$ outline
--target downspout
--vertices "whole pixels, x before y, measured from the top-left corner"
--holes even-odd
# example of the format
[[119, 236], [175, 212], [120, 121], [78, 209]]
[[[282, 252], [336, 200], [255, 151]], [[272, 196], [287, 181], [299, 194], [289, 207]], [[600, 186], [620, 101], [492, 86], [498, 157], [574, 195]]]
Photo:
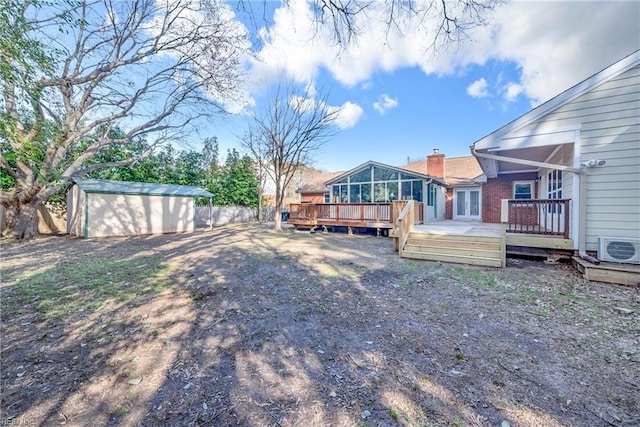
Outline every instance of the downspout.
[[552, 169], [572, 172], [578, 177], [579, 191], [578, 240], [579, 238], [578, 251], [579, 257], [587, 261], [596, 265], [600, 263], [598, 259], [591, 256], [586, 253], [585, 245], [586, 233], [586, 184], [587, 182], [585, 170], [562, 165], [558, 165], [549, 163], [508, 157], [482, 153], [477, 152], [472, 144], [471, 149], [472, 153], [475, 157], [524, 165]]
[[[429, 192], [429, 186], [433, 181], [433, 177], [431, 177], [426, 181], [425, 185], [425, 189], [428, 190], [424, 193], [427, 193], [427, 198], [426, 202], [425, 200], [423, 206], [423, 224], [427, 224], [428, 216], [428, 201], [430, 195]], [[437, 211], [435, 211], [435, 207], [436, 205], [434, 201], [434, 218], [438, 217], [437, 216]]]

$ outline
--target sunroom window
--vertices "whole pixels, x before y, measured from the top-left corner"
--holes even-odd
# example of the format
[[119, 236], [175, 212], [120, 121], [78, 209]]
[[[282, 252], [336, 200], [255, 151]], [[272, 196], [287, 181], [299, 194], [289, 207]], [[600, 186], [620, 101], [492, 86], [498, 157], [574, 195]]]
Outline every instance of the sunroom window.
[[396, 200], [413, 200], [423, 202], [423, 181], [416, 176], [375, 166], [370, 166], [344, 178], [332, 185], [331, 201], [335, 203], [387, 203]]

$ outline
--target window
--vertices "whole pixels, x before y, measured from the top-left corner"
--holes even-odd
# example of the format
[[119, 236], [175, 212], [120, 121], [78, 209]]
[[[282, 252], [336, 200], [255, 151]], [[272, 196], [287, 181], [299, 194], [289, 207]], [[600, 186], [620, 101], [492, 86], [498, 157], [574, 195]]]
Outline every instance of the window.
[[361, 189], [361, 199], [362, 203], [370, 203], [372, 202], [371, 193], [371, 183], [364, 183], [360, 185]]
[[374, 181], [384, 181], [397, 180], [398, 178], [398, 173], [394, 171], [377, 167], [375, 167], [374, 170]]
[[333, 183], [328, 200], [334, 203], [386, 203], [397, 200], [414, 200], [421, 203], [424, 199], [423, 190], [424, 183], [422, 179], [415, 175], [375, 166], [369, 166]]
[[403, 181], [401, 184], [401, 200], [411, 200], [412, 198], [412, 182], [410, 181]]
[[364, 182], [370, 182], [371, 180], [371, 172], [370, 168], [365, 169], [350, 176], [349, 175], [349, 180], [351, 183]]
[[529, 199], [533, 199], [533, 195], [534, 183], [533, 181], [515, 181], [513, 185], [513, 198], [519, 200], [523, 199], [525, 200]]
[[346, 184], [339, 184], [337, 185], [333, 185], [332, 188], [333, 202], [336, 203], [347, 203], [348, 201], [348, 189]]
[[547, 198], [550, 199], [562, 199], [562, 171], [555, 170], [548, 173], [547, 178], [548, 187]]
[[434, 206], [435, 204], [436, 199], [437, 195], [437, 186], [433, 184], [428, 184], [427, 189], [427, 206]]
[[330, 194], [328, 193], [324, 193], [324, 203], [326, 204], [331, 202]]
[[[554, 170], [548, 173], [547, 178], [547, 199], [562, 199], [562, 171]], [[553, 204], [549, 204], [548, 209], [549, 213], [556, 213], [556, 205], [559, 213], [561, 213], [562, 206]]]
[[349, 203], [361, 203], [361, 199], [360, 184], [351, 184], [350, 186], [349, 199]]
[[374, 183], [374, 202], [379, 203], [383, 203], [398, 200], [398, 182], [382, 182], [380, 183]]
[[423, 202], [422, 193], [422, 181], [418, 180], [412, 180], [410, 181], [401, 181], [401, 200], [414, 200], [418, 202]]

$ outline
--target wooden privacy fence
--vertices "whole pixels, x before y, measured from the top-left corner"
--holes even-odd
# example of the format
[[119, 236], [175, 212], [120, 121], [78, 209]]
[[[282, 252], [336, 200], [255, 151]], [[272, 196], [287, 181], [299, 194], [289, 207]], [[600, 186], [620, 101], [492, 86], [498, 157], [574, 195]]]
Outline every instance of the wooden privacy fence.
[[[37, 213], [38, 218], [37, 225], [38, 233], [43, 234], [62, 234], [67, 232], [67, 213], [66, 204], [60, 203], [46, 203], [39, 206]], [[5, 226], [5, 210], [4, 206], [0, 205], [0, 230], [4, 230]]]
[[504, 199], [502, 207], [507, 209], [507, 216], [502, 216], [506, 225], [506, 232], [513, 233], [534, 234], [539, 235], [562, 236], [567, 240], [569, 236], [570, 204], [570, 199]]

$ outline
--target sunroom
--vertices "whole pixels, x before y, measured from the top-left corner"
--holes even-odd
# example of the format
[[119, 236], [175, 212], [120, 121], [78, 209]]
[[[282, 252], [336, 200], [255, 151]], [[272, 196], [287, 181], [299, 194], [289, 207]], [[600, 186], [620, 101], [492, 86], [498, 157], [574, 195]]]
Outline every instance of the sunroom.
[[341, 226], [389, 229], [393, 227], [393, 219], [396, 209], [401, 209], [408, 200], [415, 200], [415, 211], [416, 222], [432, 221], [444, 218], [445, 200], [444, 183], [430, 176], [376, 162], [370, 161], [325, 182], [326, 190], [323, 204], [303, 203], [290, 205], [290, 213], [289, 222], [295, 226], [308, 227], [336, 225]]

